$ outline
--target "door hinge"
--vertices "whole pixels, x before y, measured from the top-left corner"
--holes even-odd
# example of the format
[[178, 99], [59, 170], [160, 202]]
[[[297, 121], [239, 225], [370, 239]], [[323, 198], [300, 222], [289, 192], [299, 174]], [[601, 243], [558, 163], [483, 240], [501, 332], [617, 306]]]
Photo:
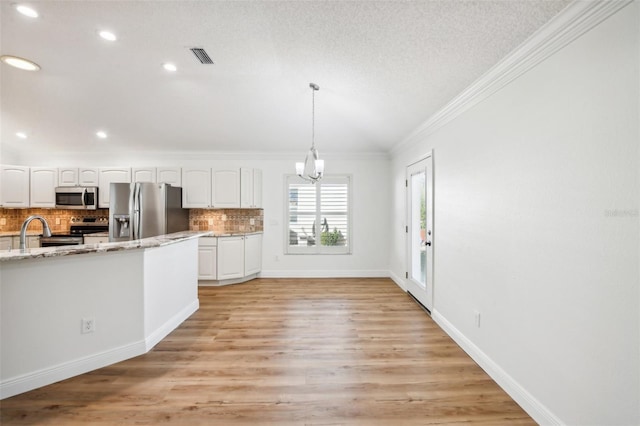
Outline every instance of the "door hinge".
[[405, 278], [409, 279], [408, 278], [408, 272], [405, 272]]
[[405, 180], [405, 187], [408, 187], [408, 180]]
[[405, 227], [405, 232], [408, 233], [408, 226]]

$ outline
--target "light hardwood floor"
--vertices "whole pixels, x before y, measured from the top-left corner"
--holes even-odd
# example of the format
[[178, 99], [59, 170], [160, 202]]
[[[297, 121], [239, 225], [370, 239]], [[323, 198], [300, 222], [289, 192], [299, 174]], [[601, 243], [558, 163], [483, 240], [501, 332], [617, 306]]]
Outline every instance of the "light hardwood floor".
[[0, 422], [3, 426], [17, 424], [85, 425], [89, 424], [262, 425], [419, 425], [439, 424], [510, 425], [535, 425], [534, 421], [503, 391], [400, 289], [389, 279], [258, 279], [247, 283], [224, 287], [199, 287], [200, 309], [149, 353], [99, 370], [0, 401]]

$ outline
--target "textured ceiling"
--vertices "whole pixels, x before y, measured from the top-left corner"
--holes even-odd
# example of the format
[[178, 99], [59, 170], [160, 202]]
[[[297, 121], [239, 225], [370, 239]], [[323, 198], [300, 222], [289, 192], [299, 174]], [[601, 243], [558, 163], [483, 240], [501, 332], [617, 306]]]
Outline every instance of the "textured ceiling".
[[[321, 88], [316, 94], [316, 143], [321, 152], [386, 152], [564, 8], [569, 1], [530, 0], [486, 1], [286, 1], [253, 2], [223, 1], [49, 1], [30, 1], [42, 16], [34, 20], [18, 14], [10, 1], [2, 1], [0, 53], [27, 57], [43, 67], [39, 72], [25, 72], [1, 64], [1, 148], [16, 151], [28, 149], [89, 152], [110, 149], [168, 151], [235, 151], [290, 152], [308, 148], [311, 137], [311, 91], [308, 84], [315, 81]], [[187, 48], [204, 47], [216, 64], [201, 65]], [[97, 37], [97, 31], [105, 28], [117, 33], [118, 40], [112, 44]], [[176, 63], [178, 71], [170, 75], [160, 65], [168, 61]], [[101, 128], [110, 136], [102, 142], [94, 135]], [[16, 131], [26, 131], [28, 140], [16, 138]]]

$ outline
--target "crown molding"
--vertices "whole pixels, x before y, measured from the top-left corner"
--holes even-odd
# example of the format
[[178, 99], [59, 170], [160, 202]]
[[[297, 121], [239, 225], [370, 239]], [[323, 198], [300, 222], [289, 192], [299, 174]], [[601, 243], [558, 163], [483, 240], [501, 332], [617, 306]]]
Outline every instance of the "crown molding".
[[583, 0], [576, 0], [564, 9], [550, 21], [542, 27], [466, 89], [421, 125], [412, 133], [393, 147], [389, 152], [394, 155], [412, 143], [421, 140], [480, 102], [486, 99], [543, 61], [635, 0], [601, 0], [597, 1]]

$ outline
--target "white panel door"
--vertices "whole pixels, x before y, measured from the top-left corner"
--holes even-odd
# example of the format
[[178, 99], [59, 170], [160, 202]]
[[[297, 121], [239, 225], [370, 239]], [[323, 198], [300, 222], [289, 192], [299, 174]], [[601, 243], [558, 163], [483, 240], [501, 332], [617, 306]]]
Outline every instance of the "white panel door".
[[109, 208], [110, 192], [110, 183], [131, 183], [131, 168], [99, 168], [99, 190], [98, 197], [99, 203], [98, 208]]
[[198, 260], [198, 280], [217, 280], [217, 238], [213, 237], [203, 237], [199, 239]]
[[29, 186], [30, 176], [29, 167], [4, 165], [0, 167], [1, 179], [1, 188], [0, 193], [2, 198], [0, 200], [0, 206], [7, 207], [29, 207]]
[[253, 208], [262, 208], [262, 204], [263, 200], [262, 195], [262, 169], [253, 169]]
[[249, 208], [253, 206], [253, 169], [247, 168], [241, 168], [240, 174], [241, 174], [240, 178], [241, 186], [240, 190], [241, 200], [240, 208]]
[[240, 169], [213, 169], [212, 174], [212, 207], [217, 208], [240, 208]]
[[222, 280], [240, 278], [244, 276], [244, 237], [222, 237], [218, 239], [217, 268], [217, 279]]
[[407, 228], [408, 264], [407, 291], [416, 299], [431, 313], [433, 302], [433, 194], [432, 155], [429, 156], [407, 168], [407, 210], [408, 224]]
[[66, 167], [64, 168], [59, 168], [58, 173], [58, 186], [74, 186], [78, 185], [78, 168], [72, 168]]
[[32, 167], [30, 173], [30, 207], [36, 207], [55, 208], [55, 187], [57, 186], [58, 178], [58, 169], [56, 168]]
[[211, 207], [211, 170], [207, 168], [182, 168], [182, 195], [183, 199], [182, 204], [182, 208], [206, 208]]
[[157, 183], [167, 183], [173, 186], [180, 187], [182, 186], [181, 172], [181, 168], [177, 167], [157, 167]]
[[99, 185], [99, 170], [96, 168], [78, 168], [78, 186], [96, 187], [100, 186]]
[[258, 273], [261, 271], [262, 259], [262, 234], [256, 234], [252, 235], [245, 236], [244, 261], [244, 274], [245, 276]]
[[142, 168], [132, 168], [132, 182], [147, 182], [156, 183], [156, 168], [150, 167], [146, 167]]

